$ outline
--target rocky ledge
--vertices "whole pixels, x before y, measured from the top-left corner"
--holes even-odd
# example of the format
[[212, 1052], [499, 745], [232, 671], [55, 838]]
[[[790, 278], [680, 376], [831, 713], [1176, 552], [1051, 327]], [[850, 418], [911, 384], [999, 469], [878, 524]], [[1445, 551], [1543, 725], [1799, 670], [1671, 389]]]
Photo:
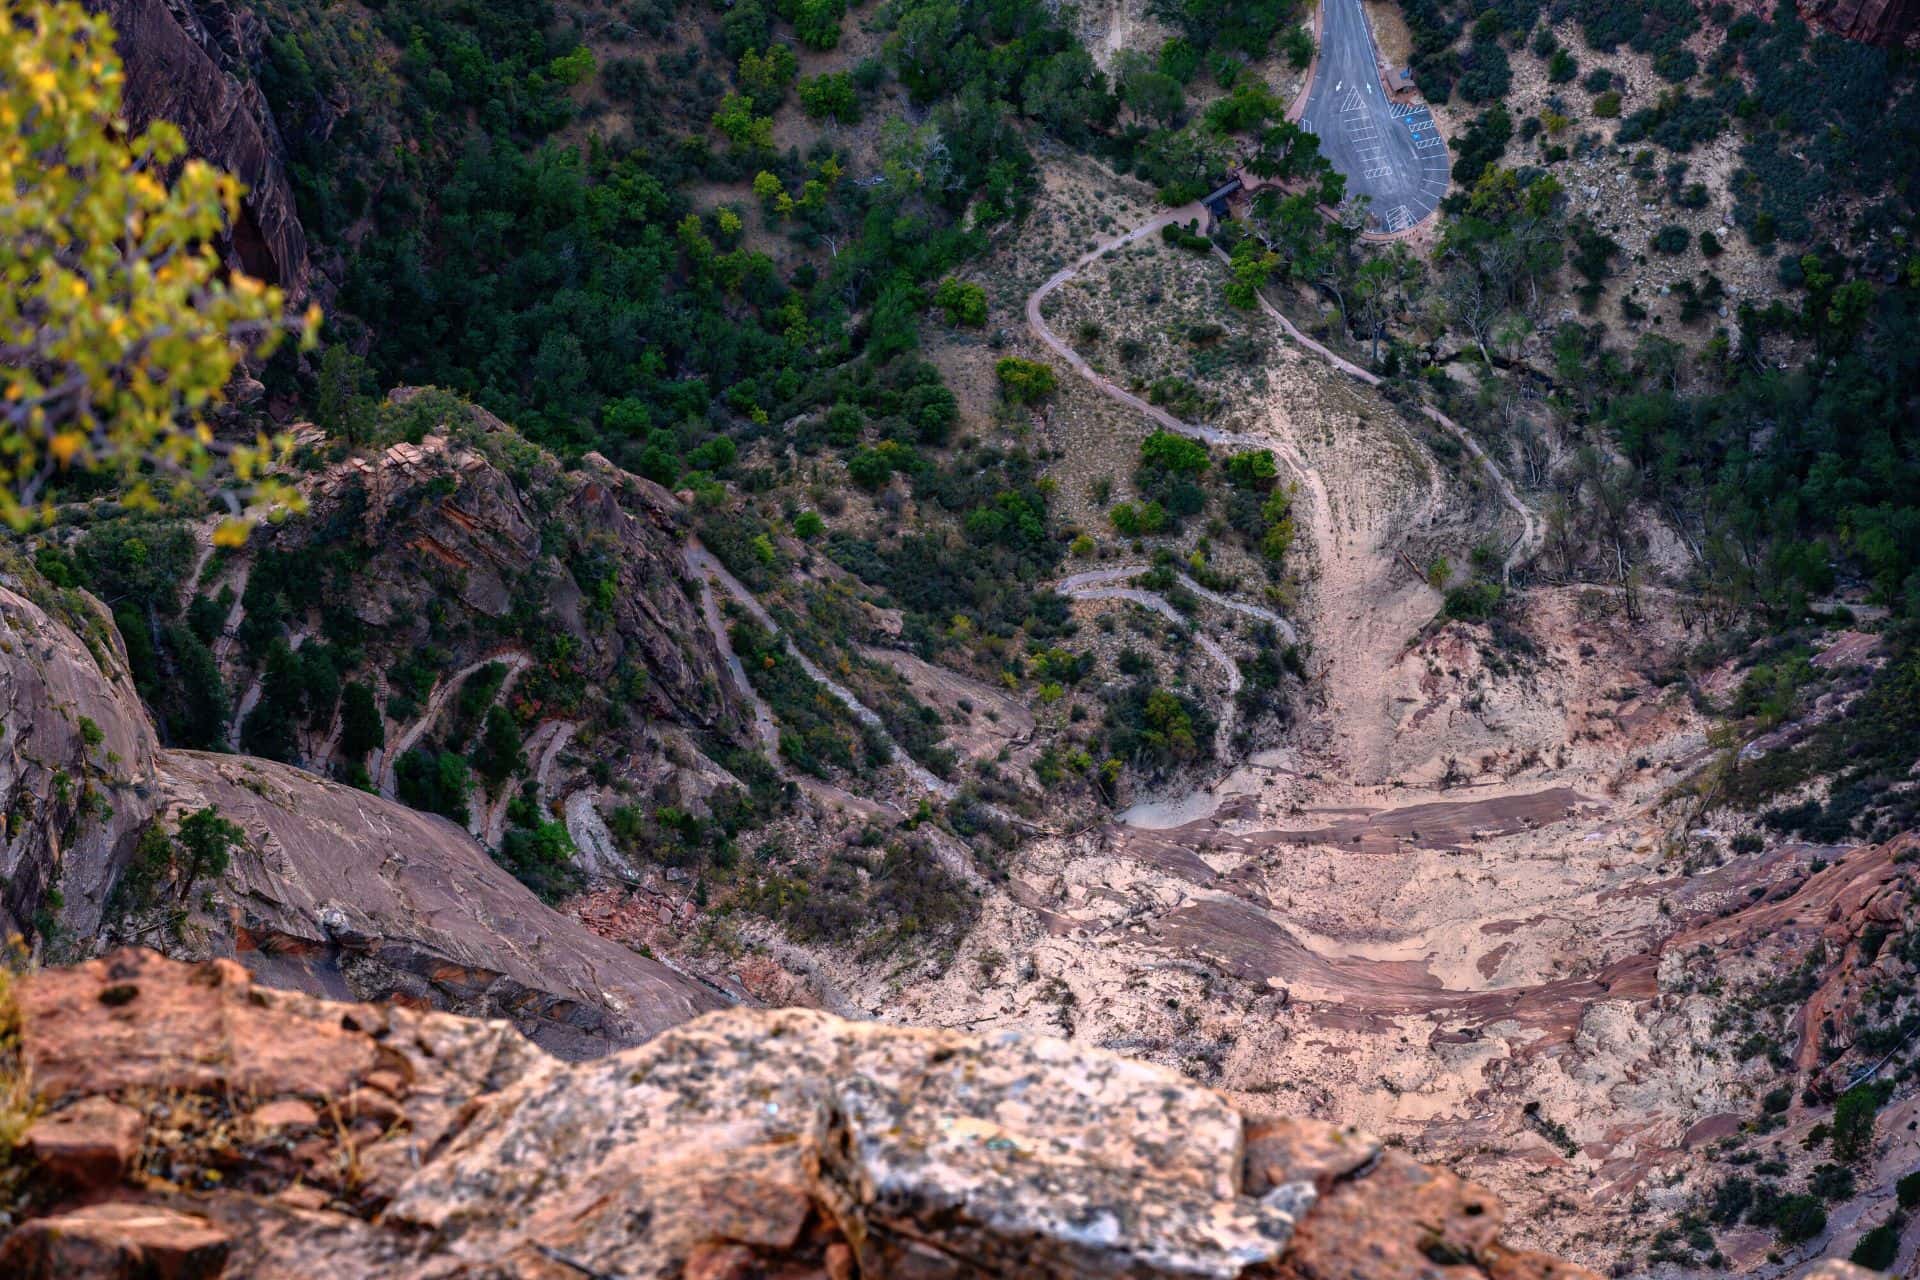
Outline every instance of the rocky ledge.
[[1503, 1245], [1501, 1205], [1476, 1185], [1419, 1164], [1360, 1133], [1306, 1120], [1246, 1118], [1223, 1097], [1163, 1069], [1041, 1037], [971, 1035], [847, 1022], [809, 1010], [731, 1010], [709, 1014], [636, 1048], [583, 1065], [555, 1060], [502, 1023], [398, 1006], [341, 1003], [260, 987], [233, 961], [186, 964], [126, 949], [70, 969], [43, 971], [14, 985], [4, 1070], [33, 1089], [33, 1119], [11, 1153], [0, 1125], [0, 1184], [11, 1230], [0, 1245], [0, 1274], [19, 1277], [649, 1277], [1103, 1276], [1595, 1280], [1587, 1270]]

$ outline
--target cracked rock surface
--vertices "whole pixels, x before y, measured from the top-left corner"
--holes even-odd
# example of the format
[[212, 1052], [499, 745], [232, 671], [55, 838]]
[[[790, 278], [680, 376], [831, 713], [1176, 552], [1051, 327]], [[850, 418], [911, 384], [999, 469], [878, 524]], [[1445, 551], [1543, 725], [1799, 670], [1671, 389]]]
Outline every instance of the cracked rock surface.
[[346, 1004], [263, 987], [231, 960], [189, 965], [130, 948], [73, 968], [40, 972], [18, 987], [18, 1063], [37, 1082], [45, 1112], [27, 1138], [27, 1151], [108, 1149], [115, 1159], [33, 1164], [12, 1209], [18, 1224], [0, 1244], [0, 1272], [11, 1276], [486, 1277], [926, 1277], [982, 1275], [1594, 1280], [1592, 1272], [1502, 1244], [1500, 1205], [1483, 1189], [1384, 1149], [1370, 1136], [1308, 1120], [1245, 1118], [1227, 1099], [1168, 1070], [1044, 1037], [921, 1030], [852, 1022], [814, 1011], [736, 1009], [706, 1015], [636, 1048], [586, 1063], [561, 1062], [500, 1023], [393, 1005]]

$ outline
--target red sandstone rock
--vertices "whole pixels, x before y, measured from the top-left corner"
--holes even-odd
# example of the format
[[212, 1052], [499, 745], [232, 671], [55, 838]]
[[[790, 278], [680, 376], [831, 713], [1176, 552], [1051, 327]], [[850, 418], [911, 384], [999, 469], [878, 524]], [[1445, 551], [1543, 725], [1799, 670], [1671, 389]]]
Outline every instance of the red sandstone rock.
[[[572, 1065], [543, 1054], [503, 1024], [402, 1008], [344, 1004], [258, 987], [231, 961], [185, 966], [148, 953], [124, 952], [71, 969], [41, 972], [20, 984], [21, 1054], [69, 1105], [56, 1115], [75, 1132], [124, 1132], [127, 1096], [165, 1095], [166, 1128], [148, 1137], [145, 1197], [29, 1219], [0, 1245], [0, 1276], [97, 1278], [234, 1276], [378, 1280], [543, 1279], [584, 1273], [667, 1280], [833, 1280], [997, 1274], [1323, 1280], [1593, 1280], [1589, 1272], [1502, 1245], [1500, 1205], [1480, 1188], [1391, 1151], [1363, 1134], [1301, 1119], [1248, 1120], [1223, 1097], [1167, 1070], [1038, 1036], [971, 1035], [847, 1022], [818, 1012], [733, 1010], [707, 1016], [615, 1056]], [[57, 1180], [43, 1167], [25, 1203], [57, 1206]]]
[[227, 1260], [231, 1242], [228, 1233], [200, 1217], [160, 1207], [129, 1203], [107, 1203], [27, 1222], [0, 1244], [0, 1273], [18, 1280], [199, 1280], [219, 1276]]
[[36, 1121], [28, 1131], [25, 1142], [29, 1151], [47, 1172], [67, 1184], [84, 1190], [117, 1184], [138, 1156], [146, 1124], [139, 1111], [104, 1097], [89, 1096], [62, 1111]]
[[254, 1110], [248, 1117], [248, 1130], [257, 1137], [290, 1131], [306, 1131], [320, 1124], [320, 1115], [313, 1105], [301, 1099], [282, 1099], [264, 1105]]
[[69, 969], [51, 970], [22, 985], [19, 999], [24, 1053], [31, 1079], [45, 1095], [57, 1098], [84, 1091], [106, 1093], [129, 1089], [201, 1091], [219, 1089], [252, 1096], [292, 1095], [321, 1098], [345, 1094], [355, 1079], [374, 1065], [374, 1045], [368, 1037], [302, 1016], [298, 1011], [258, 999], [250, 975], [235, 962], [220, 960], [188, 969], [151, 953], [128, 949]]

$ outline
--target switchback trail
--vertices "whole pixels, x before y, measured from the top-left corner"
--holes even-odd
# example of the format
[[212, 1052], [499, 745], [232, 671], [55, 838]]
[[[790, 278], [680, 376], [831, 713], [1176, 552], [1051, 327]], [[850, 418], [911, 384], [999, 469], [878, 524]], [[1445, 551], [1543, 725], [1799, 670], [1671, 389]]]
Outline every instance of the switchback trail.
[[[1189, 626], [1189, 621], [1169, 601], [1157, 593], [1118, 585], [1116, 579], [1107, 579], [1105, 583], [1073, 583], [1072, 579], [1060, 584], [1056, 589], [1075, 600], [1122, 600], [1156, 612], [1178, 626]], [[1224, 760], [1227, 754], [1238, 695], [1244, 681], [1236, 661], [1211, 637], [1195, 627], [1192, 634], [1198, 646], [1223, 668], [1227, 684], [1225, 705], [1217, 724], [1215, 739], [1215, 757]], [[1079, 575], [1083, 577], [1095, 577], [1099, 575]]]
[[[1449, 417], [1430, 405], [1422, 404], [1419, 409], [1423, 415], [1452, 434], [1481, 466], [1505, 504], [1519, 516], [1524, 528], [1503, 562], [1503, 579], [1510, 583], [1512, 572], [1530, 560], [1544, 542], [1545, 528], [1543, 519], [1520, 496], [1502, 469], [1470, 433]], [[1279, 324], [1288, 337], [1298, 345], [1318, 356], [1332, 367], [1370, 387], [1379, 387], [1384, 379], [1337, 354], [1302, 332], [1262, 293], [1256, 293], [1262, 311]], [[1230, 262], [1229, 256], [1216, 244], [1213, 251], [1222, 262]]]
[[1053, 274], [1029, 296], [1025, 308], [1029, 327], [1038, 339], [1104, 395], [1140, 413], [1165, 429], [1202, 440], [1208, 443], [1249, 446], [1260, 443], [1254, 439], [1199, 424], [1188, 423], [1118, 386], [1094, 369], [1074, 349], [1049, 327], [1041, 311], [1045, 298], [1092, 263], [1111, 252], [1124, 247], [1173, 224], [1208, 217], [1202, 206], [1195, 204], [1164, 212], [1129, 232], [1098, 246]]
[[[1391, 548], [1410, 520], [1439, 510], [1446, 497], [1438, 470], [1428, 467], [1421, 506], [1413, 512], [1392, 501], [1386, 473], [1370, 462], [1356, 469], [1350, 461], [1327, 473], [1325, 461], [1310, 464], [1301, 440], [1285, 429], [1248, 435], [1185, 421], [1125, 390], [1097, 371], [1049, 326], [1042, 311], [1047, 297], [1100, 258], [1177, 223], [1205, 215], [1197, 204], [1164, 212], [1090, 250], [1048, 277], [1026, 300], [1026, 317], [1035, 337], [1104, 396], [1141, 414], [1159, 427], [1213, 444], [1270, 448], [1298, 482], [1303, 512], [1320, 563], [1315, 614], [1323, 642], [1338, 634], [1341, 644], [1328, 647], [1325, 690], [1329, 723], [1340, 725], [1337, 772], [1355, 781], [1383, 782], [1394, 774], [1395, 708], [1382, 703], [1384, 675], [1398, 660], [1406, 639], [1432, 612], [1432, 596], [1423, 581], [1406, 582]], [[1428, 405], [1421, 413], [1457, 439], [1490, 478], [1503, 503], [1517, 513], [1523, 529], [1504, 560], [1507, 581], [1544, 542], [1544, 522], [1523, 500], [1492, 457], [1457, 423]], [[1364, 386], [1378, 387], [1383, 380], [1303, 333], [1263, 295], [1258, 305], [1299, 348]], [[1081, 578], [1082, 583], [1114, 582], [1133, 575], [1116, 573], [1112, 578]]]
[[[1253, 446], [1263, 443], [1256, 438], [1185, 421], [1125, 390], [1097, 371], [1049, 326], [1043, 314], [1043, 303], [1050, 294], [1099, 259], [1174, 224], [1207, 217], [1206, 211], [1196, 204], [1165, 211], [1137, 227], [1098, 246], [1050, 276], [1028, 297], [1025, 308], [1028, 325], [1038, 340], [1105, 396], [1142, 414], [1163, 428], [1213, 444]], [[1484, 470], [1503, 501], [1520, 518], [1522, 531], [1503, 562], [1503, 577], [1510, 583], [1513, 571], [1528, 562], [1544, 542], [1544, 520], [1521, 497], [1501, 467], [1464, 428], [1434, 407], [1422, 404], [1420, 413], [1453, 435]], [[1289, 339], [1337, 370], [1371, 387], [1379, 387], [1383, 380], [1303, 333], [1262, 293], [1258, 301], [1264, 313], [1278, 323]], [[1295, 458], [1282, 456], [1295, 471], [1302, 470]], [[1224, 263], [1230, 259], [1216, 244], [1213, 251]]]
[[[1298, 644], [1298, 635], [1294, 626], [1288, 619], [1266, 608], [1224, 596], [1205, 587], [1183, 572], [1175, 572], [1175, 580], [1198, 597], [1218, 607], [1248, 616], [1271, 625], [1284, 636], [1289, 644]], [[1142, 562], [1070, 575], [1059, 582], [1055, 589], [1066, 595], [1082, 598], [1088, 589], [1131, 581], [1152, 571], [1154, 567]]]
[[[885, 741], [894, 759], [922, 790], [944, 801], [955, 799], [959, 789], [913, 760], [888, 733], [880, 716], [862, 703], [852, 692], [830, 677], [795, 646], [755, 596], [726, 569], [723, 563], [695, 539], [688, 542], [683, 555], [689, 574], [705, 583], [721, 585], [758, 623], [780, 639], [804, 672], [845, 706], [851, 714]], [[710, 597], [703, 612], [736, 681], [745, 681], [745, 675]], [[757, 736], [765, 743], [772, 728], [770, 711], [757, 696], [749, 683], [741, 691], [754, 700]], [[777, 729], [772, 735], [777, 752]]]

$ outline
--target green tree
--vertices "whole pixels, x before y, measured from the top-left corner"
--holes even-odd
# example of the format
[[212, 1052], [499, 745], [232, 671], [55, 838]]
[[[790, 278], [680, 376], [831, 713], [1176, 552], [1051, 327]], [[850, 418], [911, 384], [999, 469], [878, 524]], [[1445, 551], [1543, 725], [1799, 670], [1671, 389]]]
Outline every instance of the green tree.
[[[293, 489], [266, 469], [289, 450], [288, 439], [218, 443], [204, 423], [244, 353], [264, 358], [284, 335], [284, 293], [222, 263], [215, 246], [221, 231], [238, 215], [240, 183], [203, 161], [187, 158], [179, 128], [162, 121], [133, 136], [125, 125], [119, 97], [124, 78], [110, 22], [64, 0], [20, 0], [0, 23], [0, 164], [9, 198], [0, 202], [0, 502], [0, 520], [20, 529], [47, 517], [49, 486], [72, 467], [115, 474], [130, 505], [152, 508], [166, 492], [187, 491], [209, 478], [217, 458], [225, 464], [222, 482], [232, 515], [217, 536], [227, 546], [245, 539], [242, 500], [261, 506], [296, 501]], [[310, 341], [319, 314], [310, 311], [305, 328]]]
[[1788, 1243], [1797, 1243], [1812, 1239], [1826, 1230], [1827, 1216], [1825, 1207], [1815, 1195], [1799, 1194], [1784, 1198], [1776, 1208], [1774, 1219], [1779, 1238]]
[[1198, 744], [1189, 712], [1177, 696], [1163, 689], [1155, 689], [1147, 697], [1145, 709], [1146, 732], [1143, 736], [1150, 746], [1177, 759], [1190, 759], [1198, 755]]
[[472, 788], [471, 772], [467, 760], [455, 751], [432, 752], [416, 748], [403, 755], [396, 766], [396, 791], [401, 800], [412, 807], [440, 814], [464, 826], [469, 817], [468, 798]]
[[341, 342], [328, 345], [322, 355], [315, 409], [315, 421], [325, 432], [354, 444], [366, 443], [371, 433], [376, 411], [375, 401], [366, 391], [370, 376], [368, 362], [353, 353]]
[[1859, 1266], [1875, 1271], [1885, 1271], [1892, 1267], [1897, 1259], [1899, 1247], [1899, 1230], [1893, 1222], [1883, 1222], [1862, 1236], [1849, 1256], [1849, 1261]]
[[497, 860], [545, 900], [551, 901], [579, 887], [583, 877], [573, 865], [574, 845], [562, 822], [538, 819], [534, 805], [525, 799], [516, 799], [509, 810], [515, 820], [504, 835]]
[[245, 844], [245, 831], [236, 824], [218, 817], [218, 806], [209, 806], [188, 815], [180, 821], [174, 840], [181, 856], [182, 883], [179, 895], [183, 900], [200, 877], [217, 877], [225, 872], [230, 862], [230, 852], [233, 846]]
[[772, 117], [755, 114], [753, 99], [741, 94], [728, 94], [722, 99], [713, 117], [713, 123], [736, 149], [744, 151], [766, 150], [772, 146]]
[[292, 761], [296, 752], [295, 727], [300, 721], [303, 702], [303, 674], [300, 656], [284, 640], [274, 639], [269, 647], [260, 686], [261, 694], [240, 727], [240, 746], [248, 753], [279, 761]]
[[1126, 51], [1116, 61], [1116, 76], [1120, 100], [1137, 119], [1153, 121], [1163, 127], [1170, 127], [1180, 120], [1186, 110], [1186, 91], [1178, 79], [1157, 69], [1138, 51]]
[[596, 63], [592, 51], [584, 45], [580, 45], [552, 59], [548, 65], [547, 72], [551, 79], [560, 85], [573, 86], [583, 83], [594, 73]]
[[184, 747], [202, 750], [224, 749], [230, 708], [227, 690], [217, 662], [209, 648], [189, 627], [176, 624], [167, 630], [167, 640], [174, 653], [178, 676], [176, 684], [178, 710], [168, 721], [171, 738]]
[[1249, 236], [1236, 245], [1232, 251], [1230, 267], [1231, 277], [1226, 287], [1226, 296], [1229, 304], [1241, 309], [1252, 309], [1257, 305], [1258, 290], [1267, 284], [1282, 260], [1278, 254], [1267, 251], [1256, 237]]
[[1167, 512], [1159, 501], [1148, 501], [1143, 503], [1123, 502], [1115, 505], [1109, 512], [1109, 518], [1118, 532], [1128, 537], [1152, 536], [1161, 532], [1166, 528], [1168, 521]]
[[840, 41], [841, 24], [846, 8], [846, 0], [799, 0], [799, 6], [794, 18], [795, 33], [802, 43], [815, 50], [833, 49]]
[[1157, 430], [1145, 437], [1140, 447], [1140, 463], [1143, 468], [1186, 476], [1195, 476], [1205, 471], [1210, 463], [1208, 449], [1204, 442], [1176, 433]]
[[1658, 252], [1670, 255], [1679, 254], [1688, 247], [1691, 237], [1685, 228], [1676, 224], [1668, 224], [1661, 227], [1652, 238], [1652, 247]]
[[1857, 1085], [1843, 1093], [1836, 1104], [1832, 1124], [1832, 1152], [1835, 1159], [1843, 1163], [1853, 1163], [1866, 1155], [1872, 1144], [1877, 1112], [1881, 1104], [1881, 1093], [1871, 1084]]
[[354, 681], [345, 685], [342, 692], [342, 728], [340, 744], [342, 753], [349, 762], [363, 762], [371, 751], [384, 745], [385, 738], [384, 721], [371, 687], [364, 682]]
[[473, 765], [486, 783], [489, 793], [495, 793], [512, 774], [526, 767], [520, 730], [511, 713], [503, 706], [495, 704], [487, 712], [483, 734], [473, 757]]
[[1295, 535], [1295, 524], [1291, 509], [1292, 497], [1290, 492], [1276, 489], [1263, 504], [1261, 515], [1266, 527], [1262, 536], [1261, 549], [1263, 556], [1275, 565], [1283, 562], [1292, 545]]
[[1106, 78], [1083, 47], [1076, 45], [1044, 59], [1032, 68], [1021, 85], [1020, 100], [1023, 112], [1066, 141], [1083, 144], [1092, 141], [1097, 130], [1112, 122], [1118, 103], [1108, 91]]
[[755, 108], [762, 113], [770, 114], [782, 101], [797, 72], [797, 57], [788, 46], [775, 44], [770, 46], [763, 52], [749, 51], [740, 56], [738, 72], [740, 84], [752, 98]]
[[857, 123], [860, 117], [860, 109], [851, 74], [847, 72], [830, 72], [804, 79], [800, 82], [798, 92], [802, 107], [808, 116], [817, 120], [831, 119], [843, 124]]
[[1227, 458], [1224, 469], [1230, 481], [1243, 488], [1255, 488], [1263, 490], [1271, 488], [1277, 477], [1277, 467], [1272, 450], [1260, 449], [1235, 453]]

